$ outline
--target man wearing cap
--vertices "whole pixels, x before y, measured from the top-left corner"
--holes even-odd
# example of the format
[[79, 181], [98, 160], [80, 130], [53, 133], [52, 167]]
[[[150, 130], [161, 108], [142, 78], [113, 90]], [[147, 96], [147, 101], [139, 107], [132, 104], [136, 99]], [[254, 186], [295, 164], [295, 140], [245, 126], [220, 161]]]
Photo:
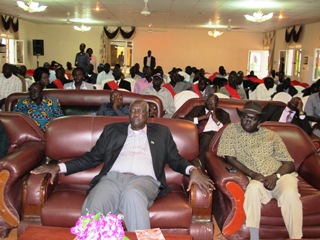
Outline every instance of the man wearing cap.
[[157, 73], [152, 76], [152, 81], [153, 85], [145, 88], [142, 90], [142, 94], [158, 96], [161, 100], [163, 105], [164, 113], [163, 117], [166, 118], [171, 118], [173, 114], [175, 111], [175, 106], [173, 98], [170, 92], [165, 88], [161, 87], [163, 80], [161, 73]]
[[302, 235], [302, 205], [297, 185], [297, 175], [294, 171], [294, 162], [281, 138], [274, 132], [265, 128], [259, 127], [263, 115], [261, 106], [258, 102], [252, 101], [248, 101], [242, 110], [237, 109], [240, 120], [240, 124], [232, 124], [226, 127], [220, 139], [217, 155], [225, 158], [227, 162], [245, 174], [250, 180], [245, 192], [244, 209], [246, 216], [246, 226], [249, 227], [251, 240], [259, 239], [259, 229], [261, 213], [261, 204], [266, 204], [273, 198], [277, 199], [288, 232], [291, 239], [301, 239]]

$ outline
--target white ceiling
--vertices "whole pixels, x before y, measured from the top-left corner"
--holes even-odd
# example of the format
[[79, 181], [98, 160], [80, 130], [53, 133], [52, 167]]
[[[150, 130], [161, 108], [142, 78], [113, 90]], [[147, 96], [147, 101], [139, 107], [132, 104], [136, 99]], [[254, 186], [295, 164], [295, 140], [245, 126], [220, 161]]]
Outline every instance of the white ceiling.
[[[142, 16], [141, 12], [144, 6], [144, 0], [38, 0], [41, 5], [47, 5], [47, 11], [40, 13], [28, 13], [18, 7], [15, 0], [1, 0], [0, 13], [16, 17], [32, 22], [47, 24], [67, 24], [67, 13], [70, 12], [70, 16], [71, 24], [82, 23], [89, 25], [110, 26], [125, 26], [146, 27], [151, 23], [154, 28], [187, 28], [191, 29], [200, 28], [212, 28], [208, 23], [210, 18], [214, 23], [220, 18], [220, 23], [219, 27], [227, 27], [228, 23], [228, 19], [231, 19], [231, 25], [236, 28], [240, 28], [246, 31], [254, 31], [263, 32], [309, 23], [320, 21], [320, 0], [149, 0], [148, 4], [148, 8], [151, 13], [149, 16]], [[274, 12], [274, 18], [264, 23], [253, 23], [245, 20], [244, 15], [251, 14], [260, 8], [266, 14], [270, 12]], [[283, 15], [283, 20], [277, 19], [281, 11]], [[100, 10], [96, 12], [95, 7], [99, 6]]]

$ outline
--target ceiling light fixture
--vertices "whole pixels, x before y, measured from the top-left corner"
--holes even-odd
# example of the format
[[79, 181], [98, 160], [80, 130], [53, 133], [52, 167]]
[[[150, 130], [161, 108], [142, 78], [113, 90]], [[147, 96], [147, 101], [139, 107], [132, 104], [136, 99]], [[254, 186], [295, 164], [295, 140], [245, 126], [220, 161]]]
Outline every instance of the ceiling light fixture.
[[212, 31], [208, 31], [208, 35], [215, 38], [220, 36], [224, 33], [215, 29]]
[[74, 29], [78, 31], [85, 32], [91, 30], [91, 26], [85, 26], [83, 23], [80, 27], [78, 26], [74, 26]]
[[150, 11], [148, 9], [148, 5], [147, 7], [148, 1], [149, 0], [144, 0], [145, 5], [141, 12], [142, 15], [146, 16], [150, 15]]
[[39, 2], [35, 2], [35, 1], [30, 0], [26, 2], [21, 1], [17, 1], [18, 6], [24, 10], [30, 13], [39, 12], [45, 11], [47, 7], [48, 6], [43, 6], [45, 5], [40, 6]]
[[259, 9], [258, 11], [253, 13], [253, 15], [244, 15], [247, 20], [250, 21], [254, 22], [258, 22], [258, 23], [266, 21], [272, 18], [273, 16], [273, 12], [266, 15], [263, 15], [262, 11]]

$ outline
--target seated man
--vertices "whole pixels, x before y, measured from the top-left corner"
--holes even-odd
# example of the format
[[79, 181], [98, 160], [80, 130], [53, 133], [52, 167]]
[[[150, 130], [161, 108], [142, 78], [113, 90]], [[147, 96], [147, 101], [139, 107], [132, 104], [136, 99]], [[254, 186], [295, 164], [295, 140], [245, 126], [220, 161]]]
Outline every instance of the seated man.
[[202, 77], [198, 80], [198, 84], [193, 84], [193, 88], [194, 92], [198, 94], [200, 98], [202, 98], [207, 99], [209, 95], [214, 93], [215, 91], [215, 89], [210, 86], [208, 78]]
[[74, 69], [72, 74], [73, 78], [73, 81], [69, 83], [65, 83], [64, 85], [64, 89], [68, 89], [83, 90], [91, 90], [95, 89], [94, 84], [89, 83], [85, 82], [85, 70], [80, 67], [78, 67]]
[[319, 87], [318, 92], [311, 94], [308, 99], [305, 106], [305, 110], [308, 120], [312, 122], [313, 124], [313, 133], [319, 137], [320, 137], [320, 89]]
[[228, 77], [228, 81], [227, 84], [220, 88], [220, 93], [224, 94], [230, 97], [230, 98], [241, 99], [247, 99], [247, 97], [244, 89], [239, 87], [237, 81], [237, 74], [235, 71], [231, 71]]
[[20, 112], [31, 118], [43, 131], [45, 131], [49, 122], [55, 118], [63, 116], [63, 113], [61, 108], [58, 99], [53, 97], [47, 97], [43, 96], [43, 86], [40, 82], [36, 82], [31, 85], [29, 89], [29, 93], [30, 97], [22, 98], [18, 99], [17, 103], [14, 107], [13, 112]]
[[248, 94], [250, 95], [250, 99], [261, 100], [271, 100], [272, 97], [276, 91], [276, 86], [274, 82], [274, 79], [270, 77], [265, 77], [263, 85], [262, 83], [257, 86], [255, 91], [253, 92], [254, 94], [252, 95]]
[[283, 82], [276, 87], [276, 91], [277, 93], [280, 92], [285, 92], [291, 95], [292, 97], [298, 93], [298, 92], [295, 87], [291, 85], [291, 80], [290, 78], [286, 78]]
[[166, 118], [171, 118], [175, 111], [175, 106], [173, 98], [170, 92], [166, 88], [162, 87], [161, 86], [163, 82], [163, 78], [161, 74], [162, 73], [156, 73], [156, 74], [152, 76], [152, 80], [153, 86], [151, 86], [147, 87], [142, 90], [142, 94], [158, 96], [161, 100], [163, 105], [164, 113], [163, 117]]
[[229, 114], [225, 111], [223, 109], [217, 108], [218, 101], [218, 97], [214, 94], [210, 94], [208, 97], [204, 106], [203, 105], [195, 106], [185, 117], [185, 119], [192, 121], [197, 124], [199, 136], [200, 155], [199, 157], [203, 166], [205, 154], [207, 150], [211, 140], [214, 135], [219, 129], [223, 127], [223, 125], [231, 122]]
[[131, 86], [130, 82], [127, 81], [122, 79], [121, 73], [121, 69], [117, 67], [116, 69], [115, 67], [112, 74], [114, 78], [114, 80], [109, 81], [104, 84], [104, 88], [102, 89], [108, 90], [112, 89], [113, 90], [120, 88], [125, 89], [131, 92]]
[[170, 77], [171, 81], [170, 82], [163, 85], [164, 88], [168, 89], [172, 96], [172, 97], [176, 96], [174, 95], [185, 90], [189, 90], [193, 91], [192, 84], [189, 82], [185, 82], [183, 81], [184, 77], [179, 74], [179, 69], [173, 68], [171, 72], [170, 73]]
[[262, 111], [266, 113], [267, 117], [268, 118], [262, 119], [266, 121], [288, 122], [289, 122], [298, 126], [304, 130], [307, 134], [311, 134], [312, 132], [312, 128], [308, 120], [304, 111], [303, 110], [303, 104], [302, 100], [298, 97], [293, 97], [287, 104], [287, 106], [282, 106], [271, 103], [267, 104], [263, 109]]
[[210, 190], [214, 188], [213, 182], [202, 174], [198, 169], [182, 158], [179, 154], [169, 128], [159, 124], [151, 123], [147, 123], [148, 105], [145, 101], [140, 99], [131, 103], [129, 110], [129, 117], [130, 123], [116, 123], [106, 126], [99, 138], [95, 146], [81, 157], [57, 165], [51, 164], [43, 165], [30, 172], [33, 174], [51, 173], [51, 184], [59, 172], [67, 175], [95, 167], [102, 163], [104, 164], [99, 174], [92, 180], [90, 189], [82, 208], [82, 215], [86, 215], [88, 210], [91, 215], [100, 212], [105, 215], [110, 212], [117, 215], [121, 211], [124, 215], [124, 221], [128, 231], [132, 232], [136, 230], [150, 229], [150, 221], [148, 209], [157, 197], [163, 196], [170, 190], [166, 184], [164, 168], [166, 163], [175, 171], [186, 175], [190, 175], [189, 191], [192, 184], [197, 184], [204, 194], [208, 194]]
[[248, 176], [250, 180], [245, 192], [244, 209], [246, 216], [246, 226], [249, 227], [251, 240], [259, 239], [259, 229], [261, 213], [261, 204], [266, 204], [273, 198], [277, 199], [287, 229], [289, 233], [290, 239], [301, 239], [302, 235], [302, 205], [297, 185], [298, 180], [295, 171], [294, 162], [281, 138], [274, 132], [265, 128], [259, 127], [263, 114], [259, 102], [248, 101], [242, 110], [237, 109], [240, 120], [240, 124], [232, 124], [226, 127], [220, 139], [217, 155], [225, 158], [228, 163]]
[[109, 116], [122, 116], [129, 115], [129, 106], [123, 104], [123, 97], [121, 91], [117, 90], [113, 90], [110, 95], [110, 102], [108, 103], [104, 103], [104, 104], [100, 106], [99, 110], [97, 113], [97, 115]]

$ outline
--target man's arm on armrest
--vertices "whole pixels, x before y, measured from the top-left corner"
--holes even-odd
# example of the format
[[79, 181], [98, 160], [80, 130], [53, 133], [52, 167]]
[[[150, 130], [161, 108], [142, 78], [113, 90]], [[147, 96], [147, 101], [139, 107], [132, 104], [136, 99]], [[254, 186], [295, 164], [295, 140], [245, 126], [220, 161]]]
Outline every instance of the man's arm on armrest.
[[263, 175], [259, 173], [255, 172], [248, 168], [244, 165], [238, 161], [237, 160], [235, 157], [227, 156], [225, 156], [225, 159], [229, 164], [238, 169], [242, 172], [247, 176], [248, 176], [252, 179], [262, 182], [264, 182], [264, 178], [265, 179]]

